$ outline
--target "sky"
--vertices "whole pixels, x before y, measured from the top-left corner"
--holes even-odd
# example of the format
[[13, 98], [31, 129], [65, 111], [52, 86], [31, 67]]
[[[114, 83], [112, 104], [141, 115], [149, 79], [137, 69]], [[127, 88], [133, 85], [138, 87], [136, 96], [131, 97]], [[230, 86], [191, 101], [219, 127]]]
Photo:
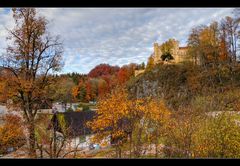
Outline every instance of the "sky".
[[[64, 66], [61, 73], [76, 72], [88, 74], [87, 73], [97, 65], [103, 63], [107, 63], [111, 65], [116, 65], [120, 66], [131, 63], [147, 63], [147, 59], [153, 51], [153, 45], [155, 42], [162, 43], [170, 38], [174, 38], [180, 41], [180, 46], [186, 45], [187, 39], [191, 29], [199, 25], [203, 24], [207, 25], [215, 20], [218, 21], [227, 16], [232, 16], [232, 12], [233, 8], [37, 8], [39, 14], [45, 16], [49, 21], [48, 29], [54, 35], [60, 35], [64, 45], [64, 52], [63, 56]], [[11, 10], [7, 8], [0, 8], [0, 54], [5, 51], [7, 45], [5, 40], [7, 35], [6, 28], [10, 29], [14, 27], [14, 24]]]

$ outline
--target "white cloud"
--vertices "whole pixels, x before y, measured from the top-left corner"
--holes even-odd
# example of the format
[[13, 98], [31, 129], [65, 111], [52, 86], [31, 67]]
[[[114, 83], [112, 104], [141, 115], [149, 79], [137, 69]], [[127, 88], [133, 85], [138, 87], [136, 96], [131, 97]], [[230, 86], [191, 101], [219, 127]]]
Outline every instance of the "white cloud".
[[[181, 45], [184, 45], [191, 28], [200, 24], [206, 24], [214, 20], [218, 20], [227, 15], [231, 14], [232, 9], [228, 8], [144, 8], [113, 8], [115, 9], [107, 8], [41, 8], [39, 9], [40, 14], [45, 16], [50, 21], [49, 28], [52, 33], [56, 34], [60, 34], [64, 42], [65, 51], [64, 56], [65, 66], [63, 72], [79, 72], [88, 73], [95, 65], [102, 63], [108, 63], [114, 65], [123, 65], [131, 62], [136, 63], [146, 62], [148, 57], [152, 52], [152, 46], [154, 42], [162, 42], [170, 38], [174, 37], [181, 42]], [[0, 9], [0, 39], [0, 47], [3, 47], [5, 42], [2, 38], [6, 35], [2, 27], [3, 26], [11, 27], [11, 14], [6, 12], [2, 9]]]

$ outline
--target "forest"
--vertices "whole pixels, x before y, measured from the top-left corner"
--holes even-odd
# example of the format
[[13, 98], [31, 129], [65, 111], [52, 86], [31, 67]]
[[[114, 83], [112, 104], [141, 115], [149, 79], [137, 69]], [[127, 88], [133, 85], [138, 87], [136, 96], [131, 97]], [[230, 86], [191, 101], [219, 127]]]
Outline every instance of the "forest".
[[[47, 28], [48, 22], [46, 18], [38, 16], [35, 8], [13, 8], [13, 18], [16, 26], [10, 30], [8, 40], [12, 41], [4, 54], [0, 56], [1, 63], [0, 74], [0, 102], [13, 112], [2, 117], [4, 123], [0, 125], [0, 154], [5, 154], [8, 147], [19, 148], [26, 144], [26, 152], [29, 158], [83, 158], [87, 157], [104, 158], [240, 158], [240, 150], [240, 70], [239, 50], [240, 46], [240, 9], [233, 9], [233, 17], [227, 16], [218, 21], [214, 21], [207, 25], [197, 25], [189, 32], [187, 44], [189, 60], [179, 63], [154, 63], [150, 55], [147, 64], [134, 62], [120, 66], [116, 66], [101, 62], [86, 74], [76, 72], [63, 74], [56, 73], [62, 68], [63, 45], [60, 36], [54, 36], [49, 33]], [[72, 135], [62, 115], [57, 116], [63, 134], [60, 140], [57, 134], [58, 128], [50, 123], [55, 122], [54, 115], [39, 115], [38, 110], [44, 107], [50, 108], [53, 102], [66, 103], [85, 103], [96, 102], [96, 116], [83, 125], [94, 133], [90, 140], [104, 147], [108, 142], [109, 135], [111, 140], [111, 146], [107, 146], [96, 153], [89, 153], [88, 156], [71, 143]], [[172, 52], [173, 47], [172, 43], [173, 39], [167, 39], [162, 45], [163, 54], [162, 61], [169, 57], [170, 61], [174, 59]], [[144, 72], [136, 76], [135, 71], [144, 69]], [[89, 109], [81, 112], [91, 112]]]

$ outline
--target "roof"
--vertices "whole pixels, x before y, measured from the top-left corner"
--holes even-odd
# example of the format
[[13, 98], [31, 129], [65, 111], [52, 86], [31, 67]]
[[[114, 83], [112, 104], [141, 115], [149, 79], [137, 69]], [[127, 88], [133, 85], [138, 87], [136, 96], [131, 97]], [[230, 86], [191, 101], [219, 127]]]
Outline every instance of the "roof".
[[92, 133], [92, 131], [91, 129], [87, 127], [86, 123], [89, 121], [93, 120], [94, 118], [97, 114], [95, 111], [83, 111], [79, 112], [69, 112], [59, 113], [55, 113], [52, 119], [52, 123], [55, 124], [56, 124], [56, 130], [62, 133], [63, 131], [60, 123], [60, 116], [62, 115], [64, 120], [66, 124], [66, 128], [70, 129], [69, 130], [69, 136], [73, 137], [90, 134]]
[[[80, 112], [73, 112], [55, 113], [53, 116], [51, 120], [52, 124], [55, 124], [55, 129], [59, 132], [63, 133], [63, 131], [60, 122], [61, 115], [62, 115], [66, 123], [66, 127], [70, 129], [70, 132], [67, 134], [71, 137], [81, 136], [95, 133], [88, 127], [87, 127], [86, 123], [93, 120], [97, 115], [98, 114], [94, 111], [82, 111]], [[132, 125], [129, 125], [129, 121], [125, 118], [126, 119], [119, 120], [118, 124], [119, 128], [124, 128], [124, 131], [127, 133], [131, 132], [131, 130], [129, 127]], [[109, 127], [105, 129], [108, 130], [112, 130], [112, 127]], [[53, 127], [52, 125], [48, 127]]]
[[184, 47], [179, 47], [179, 49], [188, 49], [188, 47], [186, 46]]

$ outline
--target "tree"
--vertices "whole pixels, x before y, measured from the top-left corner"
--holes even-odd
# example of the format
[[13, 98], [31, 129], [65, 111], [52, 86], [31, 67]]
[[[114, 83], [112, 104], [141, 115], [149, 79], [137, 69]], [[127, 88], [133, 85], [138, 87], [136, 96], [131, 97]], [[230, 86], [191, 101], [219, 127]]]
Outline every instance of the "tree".
[[136, 65], [132, 64], [128, 64], [130, 65], [125, 65], [121, 67], [117, 75], [118, 79], [118, 83], [121, 84], [123, 84], [127, 82], [130, 78], [130, 77], [134, 75], [134, 71], [136, 67]]
[[[45, 157], [54, 158], [64, 158], [69, 156], [69, 155], [74, 153], [74, 157], [75, 159], [77, 151], [81, 151], [83, 150], [78, 148], [80, 143], [73, 142], [72, 138], [75, 135], [71, 135], [71, 127], [67, 123], [65, 119], [63, 114], [53, 114], [55, 115], [40, 114], [37, 119], [36, 132], [36, 137], [37, 153], [40, 158], [47, 158]], [[61, 130], [61, 133], [57, 131]]]
[[201, 125], [199, 124], [203, 123], [204, 117], [202, 114], [195, 110], [191, 108], [186, 108], [186, 107], [181, 109], [178, 113], [174, 113], [169, 121], [169, 122], [166, 129], [166, 135], [164, 143], [165, 146], [164, 151], [166, 157], [185, 157], [189, 158], [194, 156], [194, 151], [197, 144], [197, 140], [199, 139], [198, 131]]
[[146, 63], [142, 62], [141, 67], [141, 69], [145, 69], [145, 64]]
[[1, 58], [3, 62], [2, 66], [11, 73], [5, 80], [5, 87], [8, 88], [8, 98], [12, 100], [11, 107], [18, 108], [22, 111], [25, 120], [28, 126], [29, 138], [28, 136], [29, 146], [29, 154], [32, 158], [36, 156], [35, 145], [35, 119], [37, 112], [41, 107], [42, 103], [47, 100], [47, 94], [46, 87], [51, 83], [51, 79], [47, 76], [51, 72], [58, 71], [61, 67], [61, 56], [63, 51], [61, 43], [58, 36], [54, 37], [47, 31], [47, 27], [48, 21], [43, 17], [37, 15], [36, 9], [32, 8], [13, 8], [13, 17], [15, 21], [15, 26], [13, 30], [8, 30], [9, 34], [8, 38], [11, 42], [7, 49], [7, 55], [3, 55]]
[[89, 79], [86, 83], [86, 95], [85, 100], [88, 102], [92, 99], [91, 94], [91, 88], [92, 90], [91, 85], [91, 83]]
[[239, 40], [240, 34], [239, 36], [240, 29], [239, 31], [240, 26], [240, 22], [239, 18], [235, 19], [231, 17], [228, 16], [224, 18], [226, 19], [222, 19], [221, 23], [222, 29], [223, 30], [225, 39], [228, 44], [228, 48], [231, 59], [235, 62], [237, 59], [237, 44]]
[[[128, 102], [127, 94], [124, 89], [120, 88], [118, 88], [111, 92], [113, 93], [107, 95], [104, 99], [100, 100], [97, 105], [98, 111], [97, 109], [98, 118], [88, 123], [88, 126], [92, 128], [95, 133], [96, 131], [95, 140], [96, 142], [100, 142], [105, 138], [111, 136], [112, 140], [117, 139], [117, 140], [120, 138], [125, 136], [124, 127], [123, 129], [120, 125], [119, 127], [119, 121], [123, 119], [128, 111], [128, 106], [129, 100]], [[118, 140], [115, 144], [116, 152], [116, 157], [122, 158], [121, 157], [121, 152], [122, 142]], [[107, 129], [111, 126], [111, 130]]]
[[195, 64], [197, 64], [200, 59], [201, 55], [200, 42], [200, 36], [199, 38], [201, 30], [205, 27], [201, 26], [198, 26], [198, 27], [192, 29], [188, 38], [188, 54], [192, 56], [193, 59]]
[[228, 16], [227, 17], [221, 20], [220, 24], [217, 22], [213, 22], [208, 26], [199, 26], [193, 29], [189, 36], [188, 41], [189, 53], [195, 60], [195, 62], [200, 60], [202, 65], [205, 65], [210, 63], [214, 65], [215, 65], [220, 62], [220, 63], [227, 62], [230, 60], [231, 62], [235, 62], [237, 58], [237, 45], [239, 38], [239, 21], [238, 19], [234, 19]]
[[72, 90], [75, 84], [74, 83], [71, 78], [67, 77], [59, 77], [54, 79], [53, 84], [50, 85], [49, 90], [49, 94], [53, 101], [60, 102], [64, 104], [66, 110], [67, 104], [68, 103], [70, 103], [70, 105], [73, 101], [74, 96], [73, 98]]
[[24, 132], [23, 125], [21, 117], [11, 114], [6, 114], [8, 115], [4, 115], [3, 118], [4, 124], [0, 126], [0, 153], [6, 153], [8, 148], [12, 147], [15, 148], [21, 147], [25, 142], [25, 137]]
[[159, 147], [161, 139], [165, 137], [166, 133], [165, 127], [166, 128], [168, 121], [169, 123], [171, 113], [162, 100], [155, 99], [151, 98], [145, 98], [147, 99], [143, 99], [131, 100], [130, 105], [130, 110], [127, 116], [130, 122], [131, 130], [132, 131], [130, 135], [130, 158], [131, 156], [132, 146], [133, 148], [133, 153], [134, 157], [140, 157], [147, 151], [149, 146], [147, 145], [151, 145], [154, 144], [155, 146], [155, 157], [157, 157], [159, 152]]
[[204, 157], [225, 158], [239, 158], [240, 154], [240, 150], [239, 149], [240, 145], [240, 141], [239, 136], [240, 136], [239, 127], [240, 129], [239, 124], [237, 120], [240, 116], [235, 113], [231, 113], [223, 111], [219, 114], [215, 116], [211, 117], [208, 117], [202, 125], [201, 129], [199, 132], [199, 142], [196, 143], [195, 150], [195, 156], [198, 157]]
[[163, 61], [168, 60], [166, 61], [174, 59], [172, 55], [170, 54], [172, 53], [167, 52], [161, 55], [161, 58]]
[[174, 51], [175, 46], [177, 46], [178, 41], [177, 41], [174, 39], [169, 39], [169, 40], [163, 43], [160, 47], [160, 48], [162, 52], [162, 54], [168, 53], [173, 54], [173, 49]]
[[98, 91], [97, 95], [99, 98], [104, 97], [104, 96], [109, 90], [107, 86], [107, 84], [105, 80], [103, 79], [99, 79], [97, 83], [97, 91]]
[[81, 101], [85, 101], [86, 97], [86, 86], [84, 80], [80, 80], [79, 84], [77, 86], [73, 87], [73, 88], [72, 92], [74, 97], [79, 100]]
[[[130, 99], [126, 90], [122, 87], [117, 87], [119, 88], [113, 90], [110, 94], [98, 102], [97, 107], [98, 108], [97, 112], [98, 116], [91, 122], [87, 125], [92, 128], [96, 132], [95, 139], [96, 142], [101, 142], [105, 137], [111, 136], [111, 139], [116, 150], [116, 157], [122, 157], [123, 148], [127, 145], [129, 139], [129, 147], [127, 147], [129, 152], [129, 156], [140, 157], [143, 153], [147, 143], [155, 142], [154, 143], [156, 146], [156, 156], [158, 152], [157, 148], [159, 144], [158, 140], [159, 137], [164, 136], [163, 128], [165, 127], [168, 120], [170, 116], [170, 112], [166, 107], [163, 102], [159, 102], [158, 100], [148, 99]], [[151, 140], [150, 142], [147, 140]]]
[[113, 75], [117, 73], [119, 71], [119, 67], [117, 66], [111, 66], [108, 64], [100, 64], [95, 67], [88, 73], [88, 77], [95, 78], [103, 76]]

